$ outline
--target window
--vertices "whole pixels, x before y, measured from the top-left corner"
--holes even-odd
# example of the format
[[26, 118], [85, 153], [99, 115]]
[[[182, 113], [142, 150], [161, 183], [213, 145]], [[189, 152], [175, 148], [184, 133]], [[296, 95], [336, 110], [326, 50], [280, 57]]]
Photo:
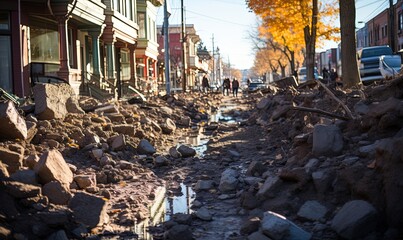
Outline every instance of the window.
[[137, 76], [140, 78], [144, 78], [144, 70], [145, 64], [144, 66], [143, 59], [141, 58], [137, 58], [136, 61], [136, 66], [137, 64], [136, 70]]
[[10, 16], [8, 12], [0, 12], [0, 32], [1, 30], [0, 40], [0, 87], [9, 92], [13, 92], [12, 79], [12, 62], [11, 33], [10, 28], [11, 30], [10, 24], [11, 26]]
[[12, 73], [11, 52], [11, 37], [9, 36], [1, 36], [0, 34], [0, 73], [1, 71], [0, 78], [0, 87], [9, 92], [12, 92]]
[[403, 13], [401, 12], [399, 12], [398, 15], [398, 30], [402, 30], [403, 28]]
[[122, 81], [129, 80], [130, 80], [130, 66], [129, 51], [124, 49], [122, 49], [121, 52], [121, 79]]
[[146, 30], [145, 15], [147, 15], [143, 12], [139, 12], [138, 15], [139, 34], [139, 38], [146, 38]]
[[32, 62], [42, 62], [55, 63], [59, 64], [59, 36], [57, 30], [45, 29], [31, 27], [30, 31], [31, 39], [31, 56]]
[[75, 65], [74, 52], [74, 41], [75, 43], [73, 36], [73, 29], [69, 28], [68, 31], [68, 43], [69, 59], [69, 64], [72, 69]]
[[10, 26], [9, 13], [7, 12], [0, 12], [0, 30], [10, 30]]

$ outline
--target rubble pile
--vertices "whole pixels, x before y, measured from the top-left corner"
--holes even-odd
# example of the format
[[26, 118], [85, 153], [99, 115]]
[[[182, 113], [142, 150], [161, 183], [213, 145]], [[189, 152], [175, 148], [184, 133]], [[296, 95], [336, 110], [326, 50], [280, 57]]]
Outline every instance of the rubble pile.
[[[218, 163], [222, 173], [221, 177], [215, 180], [219, 197], [233, 193], [240, 207], [235, 213], [245, 218], [239, 233], [250, 239], [337, 239], [341, 237], [345, 239], [403, 239], [402, 199], [403, 195], [403, 188], [400, 183], [403, 174], [401, 145], [403, 141], [403, 77], [381, 85], [372, 85], [364, 89], [346, 92], [336, 88], [317, 83], [296, 88], [292, 86], [280, 89], [272, 87], [267, 94], [255, 95], [257, 101], [245, 128], [238, 130], [244, 144], [212, 145], [211, 160], [216, 160], [214, 155], [218, 154], [220, 159], [229, 158]], [[238, 165], [244, 165], [244, 170], [240, 169]], [[250, 142], [245, 141], [248, 135]]]
[[100, 103], [93, 98], [85, 97], [77, 98], [70, 87], [64, 84], [45, 84], [34, 87], [35, 111], [22, 117], [11, 102], [0, 102], [0, 189], [0, 239], [74, 239], [97, 235], [119, 234], [129, 230], [128, 236], [136, 236], [130, 229], [134, 224], [148, 218], [151, 207], [157, 196], [165, 194], [165, 181], [154, 174], [153, 169], [168, 162], [182, 157], [180, 151], [173, 157], [168, 153], [177, 149], [178, 136], [188, 131], [202, 119], [207, 119], [209, 112], [217, 108], [211, 104], [218, 105], [219, 98], [209, 99], [201, 94], [197, 97], [175, 96], [151, 99], [141, 104], [130, 104], [126, 101]]
[[[366, 87], [362, 90], [344, 91], [334, 86], [325, 86], [318, 83], [311, 83], [297, 87], [291, 86], [280, 88], [272, 87], [268, 90], [251, 94], [243, 103], [253, 105], [252, 110], [241, 114], [250, 116], [238, 126], [219, 124], [202, 159], [195, 158], [187, 164], [193, 171], [188, 181], [197, 193], [190, 214], [176, 214], [164, 224], [164, 228], [155, 230], [163, 233], [166, 239], [324, 239], [403, 239], [402, 197], [403, 189], [400, 183], [403, 174], [401, 145], [403, 141], [403, 77], [390, 82]], [[169, 166], [163, 169], [165, 175], [170, 175]], [[172, 166], [171, 176], [175, 174]]]

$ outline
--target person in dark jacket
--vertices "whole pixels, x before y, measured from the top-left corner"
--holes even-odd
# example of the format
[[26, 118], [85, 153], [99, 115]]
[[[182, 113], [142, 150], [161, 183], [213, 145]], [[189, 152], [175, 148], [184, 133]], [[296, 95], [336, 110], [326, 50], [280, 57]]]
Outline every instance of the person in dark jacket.
[[239, 86], [239, 82], [235, 77], [232, 82], [232, 92], [234, 97], [237, 97]]
[[[226, 95], [229, 95], [230, 84], [230, 80], [229, 78], [225, 78], [223, 82], [223, 93], [224, 97]], [[225, 93], [226, 91], [226, 94]]]
[[202, 79], [202, 91], [206, 93], [208, 92], [209, 88], [210, 88], [209, 83], [207, 76], [207, 74], [205, 74]]

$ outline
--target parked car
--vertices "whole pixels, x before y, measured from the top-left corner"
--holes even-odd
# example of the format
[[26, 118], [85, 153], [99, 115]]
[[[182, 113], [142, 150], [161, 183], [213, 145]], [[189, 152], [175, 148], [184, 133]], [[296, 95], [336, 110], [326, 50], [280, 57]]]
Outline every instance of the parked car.
[[375, 46], [373, 47], [366, 47], [361, 49], [357, 51], [357, 61], [359, 69], [361, 80], [363, 83], [372, 81], [377, 80], [384, 79], [380, 71], [380, 57], [383, 55], [393, 55], [392, 49], [388, 46]]
[[254, 91], [259, 89], [263, 89], [267, 87], [266, 86], [263, 82], [251, 82], [248, 87], [248, 91]]
[[[302, 67], [298, 69], [298, 79], [299, 83], [301, 83], [307, 81], [307, 72], [306, 67]], [[314, 76], [316, 80], [320, 80], [322, 77], [320, 76], [316, 67], [314, 67]]]
[[401, 65], [402, 63], [400, 55], [382, 55], [379, 61], [380, 71], [384, 79], [389, 79], [393, 78], [400, 73], [401, 69]]

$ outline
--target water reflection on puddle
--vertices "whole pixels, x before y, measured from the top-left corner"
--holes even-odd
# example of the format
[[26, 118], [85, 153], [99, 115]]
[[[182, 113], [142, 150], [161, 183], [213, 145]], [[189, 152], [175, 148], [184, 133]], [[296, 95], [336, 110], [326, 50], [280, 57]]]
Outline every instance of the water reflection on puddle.
[[191, 207], [192, 203], [195, 199], [196, 195], [192, 188], [182, 183], [180, 184], [181, 190], [181, 195], [177, 196], [168, 197], [165, 199], [166, 209], [165, 219], [166, 221], [170, 219], [173, 214], [180, 213], [191, 214], [192, 212]]
[[183, 183], [180, 183], [181, 190], [179, 194], [176, 194], [172, 196], [166, 196], [166, 188], [162, 189], [156, 197], [155, 202], [150, 208], [150, 217], [146, 220], [142, 222], [134, 224], [133, 230], [138, 236], [138, 240], [147, 240], [160, 239], [155, 237], [148, 231], [148, 227], [155, 226], [171, 219], [172, 215], [178, 213], [192, 214], [191, 206], [196, 197], [196, 194], [191, 187], [187, 186]]

